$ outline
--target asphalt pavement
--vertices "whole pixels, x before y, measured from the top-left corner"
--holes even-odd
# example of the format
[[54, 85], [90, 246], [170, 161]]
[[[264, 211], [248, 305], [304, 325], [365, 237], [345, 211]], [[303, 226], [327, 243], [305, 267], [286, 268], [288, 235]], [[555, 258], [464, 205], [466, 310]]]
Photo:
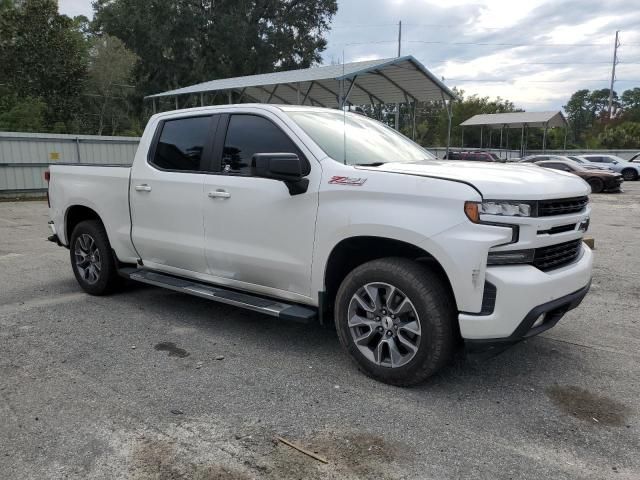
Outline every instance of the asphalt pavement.
[[[405, 390], [378, 383], [361, 374], [341, 349], [335, 333], [329, 329], [279, 321], [267, 316], [152, 287], [134, 285], [110, 297], [90, 297], [79, 289], [71, 271], [68, 251], [47, 241], [47, 204], [41, 201], [0, 203], [0, 478], [7, 479], [335, 479], [475, 479], [640, 479], [640, 182], [626, 182], [625, 193], [592, 195], [593, 213], [590, 234], [595, 238], [596, 256], [592, 290], [580, 307], [566, 315], [555, 328], [483, 363], [460, 359], [423, 385]], [[326, 464], [275, 439], [277, 435], [327, 460]]]

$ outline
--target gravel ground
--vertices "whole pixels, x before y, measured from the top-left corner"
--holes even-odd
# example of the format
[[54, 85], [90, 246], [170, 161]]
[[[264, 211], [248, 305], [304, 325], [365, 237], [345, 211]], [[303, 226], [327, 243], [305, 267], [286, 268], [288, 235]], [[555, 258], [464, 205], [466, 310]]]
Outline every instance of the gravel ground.
[[[340, 479], [549, 478], [640, 479], [640, 299], [640, 182], [627, 182], [625, 194], [595, 194], [591, 233], [597, 242], [593, 289], [580, 308], [569, 313], [555, 328], [483, 363], [460, 360], [419, 388], [403, 389], [382, 385], [360, 374], [341, 350], [334, 332], [320, 327], [286, 323], [253, 313], [156, 288], [135, 286], [111, 297], [91, 297], [80, 292], [70, 269], [68, 251], [47, 242], [47, 207], [43, 202], [0, 203], [0, 479], [88, 478], [97, 479]], [[273, 439], [279, 435], [328, 459], [326, 465]]]

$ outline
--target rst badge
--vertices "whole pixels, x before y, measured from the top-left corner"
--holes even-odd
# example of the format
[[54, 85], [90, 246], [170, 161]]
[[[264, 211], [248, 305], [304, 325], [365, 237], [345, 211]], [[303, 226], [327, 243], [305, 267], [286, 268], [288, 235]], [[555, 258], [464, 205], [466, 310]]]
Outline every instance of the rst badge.
[[341, 185], [354, 186], [362, 186], [366, 182], [366, 178], [349, 177], [341, 176], [332, 176], [328, 183], [331, 184]]

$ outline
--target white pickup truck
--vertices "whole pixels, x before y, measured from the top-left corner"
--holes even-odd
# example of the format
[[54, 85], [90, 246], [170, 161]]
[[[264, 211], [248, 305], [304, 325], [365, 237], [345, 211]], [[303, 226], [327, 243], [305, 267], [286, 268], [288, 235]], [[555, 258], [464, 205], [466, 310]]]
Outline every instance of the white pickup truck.
[[362, 115], [311, 107], [244, 104], [164, 112], [151, 117], [131, 166], [51, 165], [49, 187], [51, 240], [70, 249], [71, 266], [82, 289], [97, 296], [113, 291], [122, 277], [290, 319], [334, 321], [340, 341], [362, 370], [376, 379], [396, 385], [418, 384], [443, 366], [462, 342], [473, 351], [495, 350], [544, 331], [581, 302], [590, 287], [593, 253], [581, 242], [590, 217], [589, 186], [577, 176], [534, 166], [436, 160], [431, 154], [392, 129]]

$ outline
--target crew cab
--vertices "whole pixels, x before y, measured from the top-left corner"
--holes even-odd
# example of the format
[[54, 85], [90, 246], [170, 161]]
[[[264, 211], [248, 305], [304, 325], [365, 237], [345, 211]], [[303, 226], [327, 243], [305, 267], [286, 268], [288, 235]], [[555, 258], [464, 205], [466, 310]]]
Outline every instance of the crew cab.
[[581, 241], [590, 219], [589, 185], [577, 176], [524, 164], [513, 165], [437, 160], [428, 151], [383, 124], [362, 115], [315, 107], [246, 104], [188, 109], [156, 114], [149, 120], [131, 167], [57, 164], [49, 168], [50, 240], [70, 249], [71, 267], [80, 286], [91, 295], [103, 295], [115, 291], [123, 277], [291, 320], [334, 322], [340, 342], [366, 374], [395, 386], [419, 383], [444, 366], [462, 342], [472, 351], [494, 351], [548, 329], [585, 297], [591, 283], [592, 253]]

